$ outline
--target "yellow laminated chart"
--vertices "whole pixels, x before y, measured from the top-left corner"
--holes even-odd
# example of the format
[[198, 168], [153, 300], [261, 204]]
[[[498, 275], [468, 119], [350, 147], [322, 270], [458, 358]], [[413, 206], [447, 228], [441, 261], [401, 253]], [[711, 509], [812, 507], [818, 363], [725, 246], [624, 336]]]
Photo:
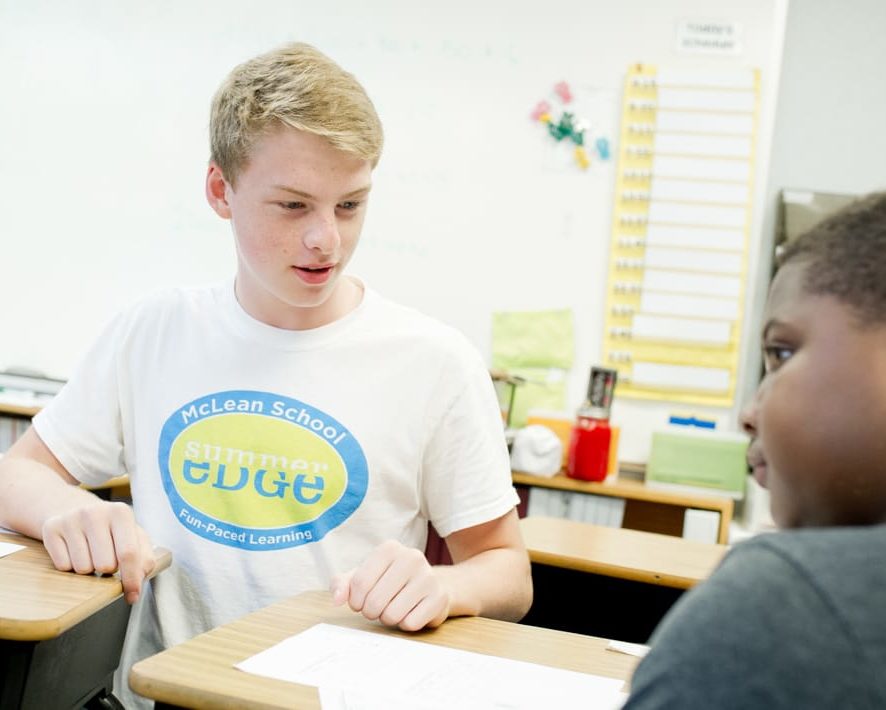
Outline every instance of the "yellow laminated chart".
[[755, 136], [759, 103], [759, 75], [757, 70], [687, 71], [635, 64], [628, 72], [625, 86], [608, 280], [603, 354], [605, 363], [619, 371], [618, 396], [723, 406], [733, 403], [738, 363], [753, 188]]

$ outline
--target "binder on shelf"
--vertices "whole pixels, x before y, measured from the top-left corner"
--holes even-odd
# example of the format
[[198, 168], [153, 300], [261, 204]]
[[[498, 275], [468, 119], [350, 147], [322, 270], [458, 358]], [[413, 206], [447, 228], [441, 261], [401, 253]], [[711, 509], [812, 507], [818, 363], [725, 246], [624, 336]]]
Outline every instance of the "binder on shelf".
[[717, 543], [720, 524], [720, 515], [718, 511], [702, 510], [689, 508], [685, 511], [682, 535], [684, 539], [711, 544]]

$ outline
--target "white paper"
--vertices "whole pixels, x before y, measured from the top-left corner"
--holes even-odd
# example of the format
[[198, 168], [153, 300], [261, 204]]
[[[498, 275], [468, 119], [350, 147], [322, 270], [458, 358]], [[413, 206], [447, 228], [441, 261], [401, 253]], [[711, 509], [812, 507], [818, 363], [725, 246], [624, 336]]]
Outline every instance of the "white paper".
[[659, 154], [674, 154], [678, 155], [741, 158], [747, 158], [751, 155], [753, 146], [752, 137], [738, 136], [694, 135], [678, 133], [664, 133], [660, 131], [655, 134], [654, 145], [654, 153]]
[[661, 156], [657, 155], [653, 157], [652, 173], [657, 177], [662, 176], [680, 178], [697, 178], [701, 179], [746, 182], [751, 178], [751, 164], [749, 160], [731, 159], [695, 158], [672, 156]]
[[0, 558], [21, 550], [26, 549], [25, 546], [11, 543], [4, 542], [0, 541]]
[[739, 252], [743, 252], [745, 243], [745, 233], [739, 229], [677, 226], [652, 224], [648, 226], [646, 237], [647, 245], [682, 247]]
[[656, 130], [666, 132], [678, 132], [749, 135], [753, 134], [754, 124], [753, 116], [749, 114], [706, 113], [670, 110], [661, 110], [656, 113]]
[[676, 49], [681, 54], [734, 55], [741, 54], [742, 44], [743, 26], [736, 22], [705, 19], [685, 19], [679, 21], [677, 25]]
[[692, 226], [691, 225], [715, 227], [724, 227], [743, 228], [747, 217], [747, 207], [720, 207], [701, 205], [654, 201], [650, 203], [648, 218], [649, 222]]
[[465, 651], [326, 624], [318, 624], [236, 665], [239, 669], [259, 675], [319, 688], [324, 710], [401, 710], [486, 710], [493, 707], [502, 710], [535, 710], [541, 707], [568, 709], [617, 708], [623, 700], [623, 681]]
[[686, 249], [652, 246], [647, 246], [644, 259], [646, 268], [672, 269], [700, 272], [710, 274], [733, 274], [738, 275], [742, 273], [743, 261], [741, 253]]
[[648, 268], [644, 272], [642, 290], [660, 291], [670, 293], [677, 293], [726, 297], [740, 297], [742, 283], [740, 278], [729, 276], [716, 276], [673, 271], [659, 270]]
[[720, 203], [746, 205], [749, 199], [749, 189], [748, 184], [715, 182], [666, 178], [655, 178], [652, 183], [650, 198], [657, 201], [665, 200], [695, 202]]
[[636, 339], [647, 339], [709, 345], [727, 345], [730, 340], [732, 324], [726, 321], [706, 320], [687, 318], [676, 318], [638, 314], [633, 318], [632, 327], [632, 337]]
[[644, 313], [666, 315], [707, 318], [716, 318], [728, 320], [737, 320], [739, 316], [739, 300], [735, 298], [701, 298], [676, 294], [657, 293], [648, 291], [644, 291], [641, 297], [640, 311]]
[[714, 90], [707, 91], [703, 90], [669, 88], [661, 87], [658, 92], [658, 107], [665, 109], [696, 109], [716, 111], [742, 111], [752, 113], [755, 108], [755, 95], [753, 91], [731, 90], [722, 91]]
[[718, 67], [714, 69], [692, 68], [683, 68], [675, 66], [659, 67], [656, 77], [657, 86], [679, 86], [710, 87], [742, 89], [751, 89], [755, 87], [756, 79], [754, 70], [747, 68], [736, 68]]
[[650, 649], [648, 645], [611, 640], [606, 649], [613, 651], [635, 656], [640, 657], [644, 657]]
[[730, 370], [723, 368], [715, 368], [684, 366], [644, 362], [635, 362], [632, 368], [631, 381], [634, 385], [686, 390], [692, 390], [716, 393], [726, 392], [729, 388]]

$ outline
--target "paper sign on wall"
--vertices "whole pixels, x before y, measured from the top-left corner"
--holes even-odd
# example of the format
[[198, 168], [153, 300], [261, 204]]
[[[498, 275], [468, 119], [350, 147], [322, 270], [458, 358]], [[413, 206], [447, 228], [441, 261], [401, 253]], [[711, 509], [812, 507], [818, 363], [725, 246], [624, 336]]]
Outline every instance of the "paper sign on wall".
[[619, 160], [611, 242], [603, 350], [605, 363], [619, 371], [619, 396], [724, 406], [733, 404], [746, 279], [759, 95], [758, 70], [667, 70], [648, 65], [634, 65], [628, 72], [624, 94]]

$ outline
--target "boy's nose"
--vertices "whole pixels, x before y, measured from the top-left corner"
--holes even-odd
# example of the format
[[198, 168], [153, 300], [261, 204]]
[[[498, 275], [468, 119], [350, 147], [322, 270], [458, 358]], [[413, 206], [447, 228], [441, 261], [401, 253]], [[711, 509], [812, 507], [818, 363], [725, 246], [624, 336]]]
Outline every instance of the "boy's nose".
[[325, 254], [329, 254], [334, 253], [339, 244], [340, 238], [336, 221], [334, 217], [330, 217], [319, 215], [312, 225], [310, 225], [304, 236], [304, 244], [310, 249]]
[[757, 427], [756, 423], [757, 415], [757, 395], [755, 394], [750, 403], [745, 405], [740, 412], [739, 420], [742, 428], [750, 437], [755, 437], [757, 433]]

